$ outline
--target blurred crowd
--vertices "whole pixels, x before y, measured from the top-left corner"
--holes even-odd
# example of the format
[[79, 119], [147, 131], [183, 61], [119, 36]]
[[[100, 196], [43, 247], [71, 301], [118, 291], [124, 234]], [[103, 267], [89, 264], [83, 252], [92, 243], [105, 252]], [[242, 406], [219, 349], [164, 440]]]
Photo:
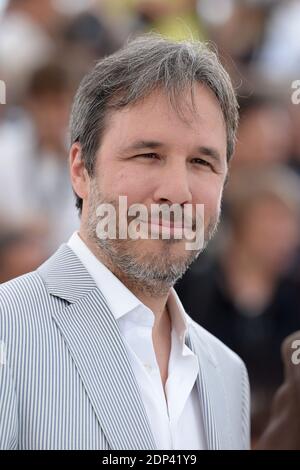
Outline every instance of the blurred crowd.
[[248, 368], [252, 394], [252, 423], [253, 443], [262, 434], [269, 417], [271, 400], [283, 377], [280, 346], [284, 338], [300, 328], [300, 253], [299, 249], [300, 169], [300, 106], [292, 103], [292, 82], [300, 79], [300, 45], [298, 29], [300, 25], [300, 0], [120, 0], [0, 0], [0, 79], [6, 83], [6, 105], [0, 104], [0, 284], [34, 269], [66, 240], [79, 225], [74, 196], [70, 184], [68, 170], [68, 120], [72, 98], [81, 78], [98, 59], [118, 49], [128, 37], [147, 31], [156, 31], [176, 39], [191, 38], [214, 42], [236, 88], [240, 105], [240, 122], [236, 150], [224, 196], [222, 221], [216, 238], [177, 285], [177, 290], [188, 313], [198, 322], [222, 340], [242, 357]]

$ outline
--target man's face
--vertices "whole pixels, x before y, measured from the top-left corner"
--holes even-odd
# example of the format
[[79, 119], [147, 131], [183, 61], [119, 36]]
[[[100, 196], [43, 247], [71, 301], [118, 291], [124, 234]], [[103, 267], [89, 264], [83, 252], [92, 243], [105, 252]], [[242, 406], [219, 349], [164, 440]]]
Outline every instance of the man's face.
[[[189, 203], [195, 208], [197, 204], [204, 204], [205, 232], [205, 240], [209, 239], [218, 221], [223, 187], [227, 172], [226, 149], [226, 132], [222, 113], [216, 98], [208, 88], [197, 84], [194, 99], [196, 114], [184, 104], [184, 121], [172, 107], [163, 92], [156, 92], [135, 105], [113, 112], [108, 121], [106, 130], [98, 152], [94, 178], [90, 182], [90, 187], [83, 208], [83, 224], [86, 220], [89, 235], [104, 250], [119, 272], [142, 282], [144, 286], [149, 282], [157, 293], [157, 283], [164, 284], [166, 289], [173, 285], [200, 252], [186, 250], [186, 240], [141, 239], [137, 240], [117, 240], [97, 241], [96, 231], [97, 219], [95, 215], [97, 206], [104, 202], [112, 203], [117, 209], [119, 195], [126, 196], [128, 207], [137, 203], [145, 205], [150, 212], [150, 204], [178, 204], [182, 207]], [[191, 107], [190, 93], [180, 98]]]

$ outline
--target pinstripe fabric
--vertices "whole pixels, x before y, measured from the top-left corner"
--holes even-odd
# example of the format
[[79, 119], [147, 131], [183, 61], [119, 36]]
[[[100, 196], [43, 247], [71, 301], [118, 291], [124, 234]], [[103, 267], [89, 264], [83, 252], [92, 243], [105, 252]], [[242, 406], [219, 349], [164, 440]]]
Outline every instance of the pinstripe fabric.
[[[0, 368], [0, 449], [156, 449], [155, 444], [146, 413], [117, 323], [102, 294], [76, 256], [66, 245], [62, 245], [58, 252], [36, 271], [0, 286], [0, 340], [6, 345], [6, 361]], [[199, 329], [194, 324], [189, 333], [191, 348], [198, 354], [201, 371], [197, 383], [209, 449], [239, 444], [220, 438], [224, 425], [220, 421], [220, 415], [215, 416], [214, 412], [216, 401], [220, 400], [223, 408], [224, 397], [211, 392], [211, 388], [219, 390], [222, 379], [215, 373], [207, 352], [209, 348], [199, 349]], [[248, 396], [244, 391], [240, 420], [246, 436], [248, 417]], [[240, 360], [234, 367], [235, 379], [242, 382]], [[246, 391], [248, 381], [245, 375], [242, 380]]]
[[242, 429], [243, 445], [245, 449], [250, 448], [250, 433], [249, 426], [250, 404], [250, 396], [249, 383], [248, 374], [245, 366], [242, 364], [242, 407], [241, 419], [242, 423]]
[[[199, 374], [197, 380], [197, 387], [200, 398], [200, 402], [202, 403], [202, 415], [206, 437], [207, 442], [206, 443], [207, 448], [209, 449], [220, 450], [220, 445], [218, 433], [216, 426], [215, 419], [208, 392], [207, 387], [207, 380], [205, 376], [205, 370], [200, 362], [199, 365]], [[187, 341], [190, 348], [195, 351], [195, 346], [191, 338], [191, 332]]]
[[207, 440], [207, 448], [213, 450], [240, 449], [244, 450], [250, 448], [250, 428], [249, 383], [246, 369], [240, 358], [217, 339], [198, 325], [192, 322], [187, 340], [189, 347], [197, 354], [200, 373], [197, 380], [197, 386], [202, 407], [202, 414]]

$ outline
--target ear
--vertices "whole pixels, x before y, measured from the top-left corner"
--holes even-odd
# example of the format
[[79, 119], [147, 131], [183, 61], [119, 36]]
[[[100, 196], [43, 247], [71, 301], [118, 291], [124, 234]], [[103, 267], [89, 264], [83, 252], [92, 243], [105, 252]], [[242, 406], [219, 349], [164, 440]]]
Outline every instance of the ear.
[[70, 150], [69, 156], [70, 174], [72, 186], [75, 193], [83, 200], [87, 199], [89, 192], [90, 182], [90, 178], [82, 160], [82, 154], [81, 145], [78, 143], [74, 143]]

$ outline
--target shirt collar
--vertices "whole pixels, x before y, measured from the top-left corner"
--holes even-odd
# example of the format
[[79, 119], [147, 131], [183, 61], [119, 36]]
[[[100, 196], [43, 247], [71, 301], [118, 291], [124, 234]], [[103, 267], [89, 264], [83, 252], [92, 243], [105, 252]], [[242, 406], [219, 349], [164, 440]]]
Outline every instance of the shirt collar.
[[116, 319], [118, 319], [142, 304], [138, 298], [98, 259], [91, 251], [79, 236], [78, 232], [74, 232], [67, 244], [77, 256], [85, 267], [106, 299], [110, 308]]
[[[80, 237], [78, 232], [74, 232], [67, 244], [77, 256], [85, 267], [106, 299], [111, 310], [117, 320], [130, 312], [135, 311], [135, 316], [140, 316], [139, 307], [146, 309], [152, 313], [150, 309], [143, 304], [90, 250]], [[187, 331], [190, 320], [184, 309], [178, 296], [174, 288], [171, 287], [167, 302], [167, 305], [171, 319], [172, 325], [183, 347]], [[151, 326], [151, 321], [147, 323]]]
[[188, 327], [191, 322], [190, 318], [186, 313], [180, 300], [174, 288], [171, 288], [170, 291], [167, 303], [167, 305], [170, 315], [172, 323], [172, 327], [174, 329], [179, 340], [182, 348], [184, 349], [186, 336], [188, 331]]

